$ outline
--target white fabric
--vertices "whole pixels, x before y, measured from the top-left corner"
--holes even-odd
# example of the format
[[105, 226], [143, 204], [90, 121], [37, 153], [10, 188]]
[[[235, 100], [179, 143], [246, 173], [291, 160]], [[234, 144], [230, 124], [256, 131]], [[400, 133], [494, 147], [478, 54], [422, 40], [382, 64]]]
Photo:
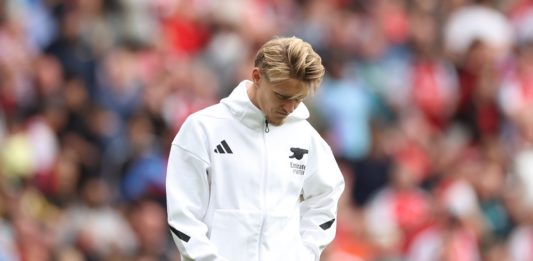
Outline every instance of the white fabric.
[[[320, 225], [336, 218], [338, 200], [344, 188], [344, 181], [330, 148], [306, 120], [309, 114], [304, 104], [300, 104], [281, 126], [268, 126], [269, 132], [265, 131], [265, 118], [262, 112], [252, 104], [247, 95], [247, 87], [251, 85], [251, 81], [243, 81], [232, 93], [220, 103], [193, 114], [186, 120], [173, 142], [169, 159], [167, 174], [167, 201], [169, 226], [186, 235], [187, 240], [180, 239], [174, 231], [173, 238], [184, 260], [229, 260], [233, 261], [268, 260], [319, 260], [320, 253], [335, 237], [336, 222], [328, 229], [322, 229]], [[301, 159], [292, 157], [291, 147], [309, 150]], [[222, 140], [226, 142], [232, 153], [221, 145]], [[219, 144], [225, 153], [219, 152]]]
[[445, 190], [443, 198], [444, 199], [444, 203], [449, 212], [458, 217], [462, 218], [471, 216], [479, 211], [478, 207], [479, 205], [476, 194], [473, 187], [469, 183], [464, 180], [460, 179], [455, 181]]
[[516, 154], [514, 161], [514, 166], [515, 172], [519, 179], [519, 181], [525, 194], [522, 199], [524, 206], [529, 208], [533, 207], [533, 150], [529, 149], [524, 149]]
[[502, 13], [484, 6], [472, 5], [458, 10], [451, 15], [445, 27], [445, 42], [446, 48], [455, 53], [463, 54], [474, 40], [478, 39], [498, 49], [502, 49], [509, 48], [513, 41], [513, 32], [510, 24]]
[[533, 256], [533, 228], [526, 226], [520, 226], [515, 228], [511, 234], [508, 244], [510, 260], [513, 261], [532, 260]]

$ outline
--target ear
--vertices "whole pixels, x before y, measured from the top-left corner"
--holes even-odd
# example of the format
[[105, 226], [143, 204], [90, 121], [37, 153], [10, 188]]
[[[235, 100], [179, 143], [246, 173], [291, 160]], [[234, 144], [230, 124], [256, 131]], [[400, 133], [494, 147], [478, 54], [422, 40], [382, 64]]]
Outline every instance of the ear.
[[258, 67], [254, 67], [252, 71], [252, 80], [256, 86], [258, 84], [260, 79], [261, 79], [261, 73], [259, 68]]

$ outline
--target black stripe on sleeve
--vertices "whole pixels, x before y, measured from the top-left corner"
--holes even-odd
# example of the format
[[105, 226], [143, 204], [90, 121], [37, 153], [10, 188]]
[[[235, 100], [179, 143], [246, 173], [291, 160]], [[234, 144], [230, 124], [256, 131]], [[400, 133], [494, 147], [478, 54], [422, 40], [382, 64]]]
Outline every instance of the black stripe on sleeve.
[[190, 240], [190, 236], [187, 235], [176, 229], [169, 225], [170, 229], [174, 235], [175, 235], [180, 239], [185, 242], [188, 242]]
[[332, 220], [326, 222], [320, 225], [320, 227], [324, 230], [326, 230], [330, 228], [333, 224], [335, 220], [336, 219], [332, 219]]

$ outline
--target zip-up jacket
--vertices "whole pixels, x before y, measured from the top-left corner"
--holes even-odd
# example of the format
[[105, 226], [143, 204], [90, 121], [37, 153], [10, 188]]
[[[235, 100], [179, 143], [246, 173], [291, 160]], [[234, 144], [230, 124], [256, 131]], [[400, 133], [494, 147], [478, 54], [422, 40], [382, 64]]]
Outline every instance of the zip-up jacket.
[[284, 260], [318, 261], [322, 251], [335, 237], [337, 204], [344, 187], [344, 181], [330, 148], [307, 120], [309, 112], [302, 102], [281, 126], [269, 125], [263, 113], [252, 103], [247, 94], [247, 88], [253, 84], [249, 81], [242, 81], [230, 95], [219, 103], [190, 115], [184, 123], [172, 143], [168, 164], [166, 185], [168, 220], [172, 236], [179, 250], [183, 260], [273, 261]]

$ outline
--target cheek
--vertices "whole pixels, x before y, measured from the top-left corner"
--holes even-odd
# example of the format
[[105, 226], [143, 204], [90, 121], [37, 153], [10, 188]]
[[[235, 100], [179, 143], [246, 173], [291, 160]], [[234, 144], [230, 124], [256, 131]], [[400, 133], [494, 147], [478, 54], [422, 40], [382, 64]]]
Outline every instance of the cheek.
[[274, 101], [273, 101], [270, 106], [271, 110], [275, 112], [281, 111], [280, 110], [282, 107], [282, 103]]
[[265, 114], [266, 113], [267, 113], [274, 110], [276, 107], [276, 102], [271, 98], [267, 96], [269, 95], [262, 95], [260, 98], [261, 108]]
[[265, 109], [268, 111], [272, 110], [277, 107], [277, 102], [271, 98], [267, 97], [265, 97], [264, 102]]

